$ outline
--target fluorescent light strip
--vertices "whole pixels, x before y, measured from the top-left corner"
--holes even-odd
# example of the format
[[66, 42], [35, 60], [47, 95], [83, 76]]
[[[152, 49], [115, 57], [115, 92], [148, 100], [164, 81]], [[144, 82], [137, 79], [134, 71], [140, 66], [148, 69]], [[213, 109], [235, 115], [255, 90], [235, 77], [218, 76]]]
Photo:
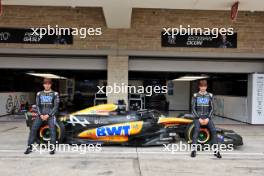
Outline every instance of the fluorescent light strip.
[[175, 81], [192, 81], [202, 79], [208, 78], [208, 76], [185, 76], [172, 80]]
[[29, 75], [39, 77], [45, 78], [56, 79], [66, 79], [68, 78], [64, 77], [58, 75], [45, 73], [26, 73]]

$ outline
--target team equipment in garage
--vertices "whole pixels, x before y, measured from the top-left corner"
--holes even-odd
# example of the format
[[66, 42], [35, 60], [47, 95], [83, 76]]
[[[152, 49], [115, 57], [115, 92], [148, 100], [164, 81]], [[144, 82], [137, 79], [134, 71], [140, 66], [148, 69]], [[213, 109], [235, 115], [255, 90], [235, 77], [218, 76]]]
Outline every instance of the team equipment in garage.
[[[125, 111], [125, 105], [107, 104], [94, 106], [68, 115], [61, 116], [56, 122], [57, 132], [57, 139], [59, 143], [80, 144], [118, 144], [136, 146], [150, 146], [166, 144], [174, 142], [177, 136], [185, 137], [188, 143], [191, 143], [194, 129], [193, 118], [188, 116], [174, 117], [167, 117], [155, 110]], [[219, 141], [226, 144], [232, 144], [235, 146], [243, 145], [242, 137], [231, 130], [217, 129]], [[38, 141], [41, 143], [45, 143], [50, 140], [50, 132], [47, 124], [43, 124], [38, 133]], [[210, 143], [211, 135], [208, 129], [205, 127], [200, 129], [200, 133], [198, 139], [198, 143], [203, 144]], [[32, 108], [32, 110], [26, 113], [27, 125], [31, 128], [32, 121], [37, 115]]]

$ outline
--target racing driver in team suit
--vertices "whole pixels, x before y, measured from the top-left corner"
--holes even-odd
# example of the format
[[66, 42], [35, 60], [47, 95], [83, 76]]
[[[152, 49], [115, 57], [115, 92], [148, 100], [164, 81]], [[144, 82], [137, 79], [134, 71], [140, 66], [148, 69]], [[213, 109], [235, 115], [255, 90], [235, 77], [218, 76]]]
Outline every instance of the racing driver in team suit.
[[200, 129], [201, 126], [205, 126], [209, 129], [212, 136], [212, 142], [213, 146], [214, 154], [217, 158], [221, 158], [221, 155], [218, 149], [218, 145], [216, 129], [212, 121], [213, 109], [213, 96], [212, 94], [207, 92], [207, 81], [205, 80], [200, 80], [199, 83], [199, 92], [194, 94], [192, 100], [192, 112], [194, 116], [194, 123], [195, 127], [194, 128], [194, 132], [192, 142], [192, 148], [191, 157], [195, 157], [196, 155], [197, 146], [196, 146]]
[[43, 82], [44, 90], [37, 93], [36, 100], [37, 111], [38, 115], [36, 119], [34, 120], [29, 136], [28, 142], [28, 146], [24, 154], [28, 154], [32, 152], [32, 146], [35, 141], [36, 136], [38, 130], [42, 124], [43, 121], [47, 121], [50, 129], [51, 139], [50, 143], [53, 144], [49, 146], [53, 146], [50, 150], [50, 154], [55, 154], [56, 136], [56, 128], [55, 126], [56, 118], [55, 116], [58, 110], [59, 104], [59, 94], [51, 89], [52, 84], [52, 80], [50, 79], [45, 78]]

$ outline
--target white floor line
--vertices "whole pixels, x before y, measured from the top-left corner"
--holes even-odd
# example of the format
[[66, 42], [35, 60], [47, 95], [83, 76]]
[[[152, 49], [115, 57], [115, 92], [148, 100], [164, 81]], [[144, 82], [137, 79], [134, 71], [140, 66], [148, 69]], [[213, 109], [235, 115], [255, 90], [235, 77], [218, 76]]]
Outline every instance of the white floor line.
[[[137, 151], [131, 152], [117, 152], [99, 151], [95, 152], [91, 151], [88, 151], [84, 153], [87, 154], [137, 154], [135, 153], [144, 154], [163, 154], [180, 155], [186, 155], [191, 153], [189, 152], [161, 152], [163, 151], [158, 152], [152, 151], [154, 152], [143, 152], [145, 151], [139, 152], [141, 151], [135, 152]], [[249, 156], [264, 156], [264, 152], [254, 153], [249, 153], [231, 152], [223, 152], [220, 154], [225, 155], [232, 155]], [[23, 150], [6, 150], [0, 149], [0, 153], [22, 153], [25, 151]], [[61, 152], [63, 151], [58, 151], [56, 152], [63, 153], [73, 153], [80, 154], [81, 150], [80, 152], [74, 151], [69, 151]], [[200, 155], [211, 155], [214, 153], [202, 152], [196, 152]], [[48, 151], [43, 151], [43, 153], [48, 153]], [[34, 153], [36, 153], [35, 151]]]

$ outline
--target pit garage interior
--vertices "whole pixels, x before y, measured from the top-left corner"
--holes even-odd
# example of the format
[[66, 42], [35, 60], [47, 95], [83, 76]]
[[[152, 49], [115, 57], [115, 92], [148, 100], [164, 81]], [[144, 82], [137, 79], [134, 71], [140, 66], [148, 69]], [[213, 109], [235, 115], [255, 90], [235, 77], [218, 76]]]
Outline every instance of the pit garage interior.
[[208, 91], [214, 93], [215, 112], [215, 116], [218, 117], [219, 123], [226, 121], [228, 123], [238, 122], [251, 123], [253, 122], [251, 112], [252, 114], [252, 99], [254, 92], [252, 88], [252, 75], [262, 72], [264, 64], [261, 60], [247, 59], [240, 59], [238, 62], [237, 58], [204, 58], [194, 57], [190, 58], [186, 57], [182, 58], [168, 57], [135, 57], [130, 57], [129, 64], [129, 78], [130, 84], [134, 83], [145, 86], [150, 85], [167, 85], [168, 93], [164, 95], [152, 95], [151, 97], [145, 96], [146, 108], [154, 108], [163, 111], [169, 115], [174, 116], [183, 113], [190, 113], [191, 109], [191, 100], [193, 93], [198, 91], [198, 80], [205, 77], [208, 81]]
[[[197, 91], [197, 83], [199, 79], [206, 78], [209, 84], [208, 91], [214, 93], [215, 107], [215, 114], [221, 122], [225, 122], [229, 123], [240, 122], [250, 123], [249, 114], [250, 108], [248, 102], [252, 92], [250, 88], [250, 75], [263, 70], [263, 63], [257, 60], [239, 60], [239, 62], [235, 59], [215, 59], [211, 62], [209, 58], [205, 59], [199, 58], [184, 58], [184, 59], [172, 57], [137, 57], [133, 56], [129, 57], [128, 72], [128, 86], [141, 86], [145, 87], [150, 86], [167, 86], [168, 93], [155, 94], [154, 92], [142, 94], [143, 93], [132, 93], [128, 94], [127, 104], [129, 110], [150, 109], [157, 109], [167, 115], [173, 116], [177, 116], [183, 113], [190, 113], [191, 109], [191, 98], [193, 93]], [[6, 97], [6, 101], [1, 101], [2, 105], [1, 114], [2, 116], [8, 113], [18, 114], [29, 105], [34, 103], [35, 93], [42, 89], [42, 74], [53, 74], [51, 76], [55, 76], [53, 89], [60, 93], [61, 102], [60, 107], [61, 112], [71, 112], [98, 104], [107, 103], [107, 97], [103, 94], [97, 94], [98, 90], [98, 86], [107, 86], [107, 56], [69, 56], [65, 57], [55, 56], [38, 56], [30, 55], [19, 56], [9, 55], [1, 58], [0, 83], [0, 89], [2, 97]], [[180, 78], [192, 77], [186, 81]]]
[[7, 114], [21, 114], [23, 110], [30, 105], [35, 103], [35, 93], [43, 89], [42, 82], [44, 77], [53, 78], [53, 89], [59, 92], [60, 96], [60, 111], [64, 113], [75, 111], [92, 106], [95, 104], [106, 103], [105, 97], [98, 97], [96, 102], [95, 97], [98, 90], [97, 86], [101, 86], [106, 85], [107, 76], [106, 67], [106, 57], [102, 56], [94, 56], [92, 57], [86, 56], [85, 59], [80, 56], [77, 57], [73, 56], [64, 57], [56, 56], [36, 56], [32, 55], [28, 56], [20, 56], [18, 57], [13, 55], [11, 56], [4, 56], [1, 60], [0, 79], [1, 111], [0, 115], [3, 116]]

